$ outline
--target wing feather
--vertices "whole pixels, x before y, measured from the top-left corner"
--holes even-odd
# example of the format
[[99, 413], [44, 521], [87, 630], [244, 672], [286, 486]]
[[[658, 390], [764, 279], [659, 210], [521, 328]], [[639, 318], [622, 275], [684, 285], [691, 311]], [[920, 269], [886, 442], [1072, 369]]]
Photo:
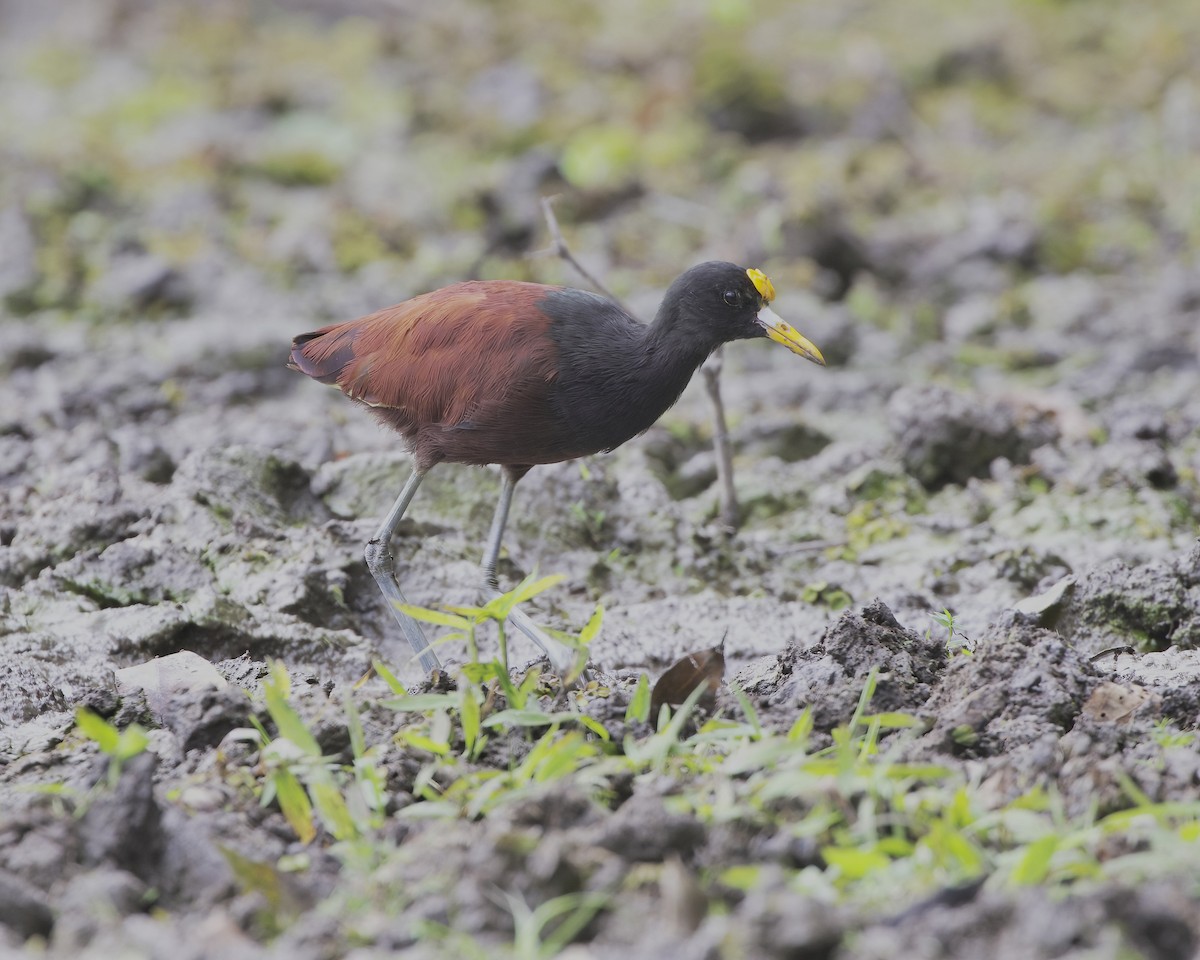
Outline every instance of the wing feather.
[[554, 446], [555, 416], [549, 395], [557, 375], [557, 346], [547, 332], [552, 321], [537, 305], [556, 288], [514, 281], [477, 281], [454, 284], [353, 321], [331, 326], [294, 338], [290, 366], [321, 382], [336, 385], [350, 398], [370, 407], [431, 460], [446, 459], [474, 462], [520, 462], [502, 457]]

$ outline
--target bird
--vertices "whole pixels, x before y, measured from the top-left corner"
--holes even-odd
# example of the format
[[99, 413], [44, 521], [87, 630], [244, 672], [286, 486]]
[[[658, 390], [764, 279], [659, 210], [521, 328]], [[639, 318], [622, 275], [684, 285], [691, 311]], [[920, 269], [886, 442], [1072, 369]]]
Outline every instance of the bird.
[[[767, 338], [811, 362], [826, 364], [819, 349], [771, 309], [776, 289], [763, 271], [717, 260], [693, 265], [670, 284], [652, 323], [643, 324], [610, 298], [579, 289], [512, 280], [473, 280], [451, 284], [357, 319], [327, 326], [293, 338], [288, 367], [335, 388], [405, 438], [413, 467], [396, 501], [364, 549], [365, 562], [426, 674], [442, 666], [419, 625], [406, 612], [390, 549], [391, 539], [427, 472], [441, 462], [501, 467], [501, 488], [482, 558], [483, 591], [489, 599], [500, 595], [496, 565], [516, 483], [533, 467], [610, 451], [647, 430], [677, 401], [696, 370], [717, 347], [735, 340]], [[574, 655], [514, 607], [509, 621], [542, 649], [559, 672], [568, 668]]]

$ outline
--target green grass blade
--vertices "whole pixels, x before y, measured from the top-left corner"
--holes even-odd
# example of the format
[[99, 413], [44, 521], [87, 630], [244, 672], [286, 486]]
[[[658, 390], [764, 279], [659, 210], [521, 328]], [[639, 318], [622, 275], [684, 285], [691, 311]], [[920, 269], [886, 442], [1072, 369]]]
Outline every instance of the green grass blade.
[[332, 835], [339, 840], [350, 840], [358, 835], [359, 829], [339, 788], [327, 772], [320, 772], [308, 786], [312, 802], [322, 822]]
[[1050, 872], [1051, 862], [1063, 839], [1057, 834], [1052, 833], [1030, 843], [1019, 860], [1011, 875], [1011, 882], [1018, 886], [1030, 886], [1044, 883]]
[[736, 683], [730, 681], [728, 685], [742, 709], [747, 721], [754, 731], [754, 739], [761, 739], [763, 735], [763, 730], [758, 713], [747, 695]]
[[372, 662], [373, 668], [393, 693], [399, 696], [407, 695], [407, 691], [403, 684], [387, 666], [377, 659]]
[[848, 727], [851, 736], [857, 731], [862, 723], [869, 705], [877, 687], [879, 671], [879, 667], [873, 667], [870, 671], [862, 691], [857, 705]]
[[97, 714], [85, 707], [78, 707], [75, 714], [75, 722], [78, 729], [86, 738], [95, 742], [100, 750], [107, 755], [115, 756], [120, 737], [120, 732], [117, 727], [105, 720]]
[[597, 604], [595, 609], [590, 619], [580, 631], [578, 639], [580, 644], [585, 646], [590, 644], [598, 635], [602, 626], [604, 609], [601, 604]]
[[407, 604], [396, 604], [396, 609], [414, 619], [419, 621], [464, 631], [468, 630], [474, 623], [474, 619], [455, 613], [448, 612]]
[[475, 756], [475, 749], [478, 742], [481, 730], [481, 718], [480, 705], [474, 686], [464, 685], [460, 693], [460, 712], [464, 738], [465, 756], [470, 757]]
[[308, 844], [315, 838], [316, 830], [313, 819], [313, 811], [308, 795], [294, 774], [289, 769], [276, 769], [272, 775], [272, 784], [282, 812], [291, 827], [303, 844]]
[[630, 723], [634, 722], [643, 723], [649, 719], [651, 704], [651, 690], [648, 675], [642, 672], [638, 678], [633, 695], [627, 707], [625, 715], [625, 722]]
[[281, 661], [273, 661], [269, 668], [269, 675], [264, 684], [264, 694], [267, 709], [280, 735], [291, 742], [303, 752], [314, 757], [321, 756], [321, 750], [315, 738], [302, 719], [289, 702], [290, 692], [290, 681], [285, 667]]

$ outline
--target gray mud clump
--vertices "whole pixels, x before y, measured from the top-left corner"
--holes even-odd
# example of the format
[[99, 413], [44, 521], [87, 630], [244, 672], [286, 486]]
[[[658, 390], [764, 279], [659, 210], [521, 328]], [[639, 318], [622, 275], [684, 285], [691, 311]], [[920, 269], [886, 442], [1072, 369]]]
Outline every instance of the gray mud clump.
[[1136, 566], [1115, 559], [1086, 572], [1071, 591], [1067, 603], [1055, 622], [1054, 627], [1082, 651], [1094, 653], [1114, 645], [1131, 644], [1144, 653], [1168, 648], [1195, 649], [1200, 643], [1200, 569], [1196, 568], [1200, 551], [1193, 550], [1191, 554], [1178, 560], [1160, 560]]
[[900, 389], [888, 402], [888, 420], [906, 470], [927, 488], [933, 490], [950, 483], [961, 484], [974, 477], [986, 477], [993, 461], [1002, 458], [1013, 463], [1028, 463], [1033, 449], [1057, 439], [1057, 427], [1049, 420], [1022, 421], [1010, 405], [967, 396], [940, 387], [925, 386]]
[[981, 638], [972, 655], [953, 658], [935, 696], [925, 706], [936, 721], [929, 737], [946, 749], [972, 756], [997, 756], [1049, 737], [1053, 739], [1070, 729], [1096, 679], [1096, 671], [1088, 659], [1053, 632], [1018, 626], [1011, 630], [998, 630]]
[[880, 671], [871, 704], [874, 711], [921, 711], [946, 663], [946, 644], [902, 628], [885, 604], [876, 599], [857, 613], [842, 615], [812, 648], [791, 647], [783, 654], [751, 665], [737, 678], [744, 689], [762, 704], [768, 721], [786, 729], [796, 718], [796, 714], [805, 706], [812, 707], [814, 728], [826, 733], [852, 715], [872, 670]]

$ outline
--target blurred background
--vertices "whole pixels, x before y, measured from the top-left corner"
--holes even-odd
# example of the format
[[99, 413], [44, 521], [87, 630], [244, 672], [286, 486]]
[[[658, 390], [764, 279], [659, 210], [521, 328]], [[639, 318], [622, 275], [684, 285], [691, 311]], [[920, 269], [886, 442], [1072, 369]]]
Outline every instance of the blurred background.
[[[0, 298], [6, 313], [52, 323], [56, 311], [86, 311], [97, 321], [194, 312], [213, 303], [265, 307], [245, 285], [306, 291], [310, 320], [346, 315], [470, 275], [575, 281], [555, 259], [533, 256], [547, 245], [537, 198], [560, 193], [559, 214], [576, 254], [648, 314], [661, 287], [690, 263], [715, 256], [761, 265], [781, 289], [846, 303], [848, 318], [917, 341], [984, 332], [971, 349], [1004, 345], [1004, 330], [1029, 318], [1021, 280], [1040, 273], [1139, 271], [1179, 257], [1200, 239], [1200, 14], [1189, 0], [1150, 4], [1013, 0], [982, 5], [940, 0], [834, 2], [713, 0], [648, 4], [623, 0], [570, 8], [543, 0], [299, 0], [291, 3], [4, 0], [0, 7]], [[1001, 302], [954, 311], [966, 297], [1004, 291]]]

